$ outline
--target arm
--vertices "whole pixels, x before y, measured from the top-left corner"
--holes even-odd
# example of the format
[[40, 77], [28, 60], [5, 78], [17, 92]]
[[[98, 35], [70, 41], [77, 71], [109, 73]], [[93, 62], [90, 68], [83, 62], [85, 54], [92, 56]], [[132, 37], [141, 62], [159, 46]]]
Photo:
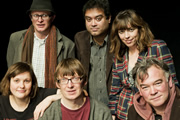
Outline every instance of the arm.
[[55, 95], [51, 95], [47, 97], [37, 105], [34, 111], [34, 120], [38, 120], [39, 117], [43, 117], [41, 116], [43, 115], [45, 110], [51, 105], [51, 103], [61, 98], [61, 94], [60, 89], [58, 89], [56, 94]]
[[12, 40], [13, 38], [11, 34], [9, 41], [9, 44], [8, 45], [6, 58], [8, 67], [12, 64], [13, 64], [13, 59], [15, 50], [14, 49], [14, 45]]
[[163, 41], [161, 41], [159, 45], [158, 47], [157, 45], [157, 55], [159, 59], [164, 61], [169, 67], [170, 69], [170, 73], [175, 84], [175, 85], [179, 87], [179, 85], [176, 75], [176, 71], [174, 65], [173, 57], [168, 47], [167, 48], [167, 44]]
[[109, 100], [109, 107], [111, 111], [112, 115], [116, 115], [118, 101], [119, 99], [119, 95], [121, 91], [122, 87], [121, 83], [120, 78], [117, 71], [116, 64], [115, 64], [117, 59], [114, 59], [112, 69], [112, 83], [110, 91]]

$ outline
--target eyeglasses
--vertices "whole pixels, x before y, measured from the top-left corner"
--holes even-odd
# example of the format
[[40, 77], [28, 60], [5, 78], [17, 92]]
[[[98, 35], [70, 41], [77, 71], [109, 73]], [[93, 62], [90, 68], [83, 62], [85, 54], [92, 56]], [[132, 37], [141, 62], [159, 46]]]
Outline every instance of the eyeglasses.
[[68, 84], [69, 80], [70, 81], [74, 84], [81, 83], [82, 77], [73, 77], [75, 78], [67, 79], [68, 78], [57, 79], [57, 80], [59, 84], [64, 84], [62, 85]]
[[40, 19], [46, 20], [50, 18], [51, 16], [52, 15], [42, 14], [43, 15], [33, 14], [35, 15], [31, 15], [34, 20], [38, 20], [39, 18], [40, 17], [42, 18]]

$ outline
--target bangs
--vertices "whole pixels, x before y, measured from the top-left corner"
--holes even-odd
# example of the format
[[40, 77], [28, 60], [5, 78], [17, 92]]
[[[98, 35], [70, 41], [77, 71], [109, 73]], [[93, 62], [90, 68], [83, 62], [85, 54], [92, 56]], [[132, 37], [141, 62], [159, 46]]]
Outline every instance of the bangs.
[[135, 19], [134, 21], [131, 17], [125, 16], [121, 16], [123, 17], [118, 17], [117, 21], [118, 20], [116, 23], [118, 23], [116, 25], [119, 30], [126, 30], [132, 27], [134, 28], [138, 28], [138, 26], [136, 22], [135, 23]]
[[62, 64], [60, 68], [59, 69], [59, 73], [58, 73], [61, 77], [68, 76], [74, 76], [76, 74], [81, 77], [84, 75], [84, 70], [81, 65], [80, 67], [78, 64], [72, 63], [67, 62], [67, 63]]

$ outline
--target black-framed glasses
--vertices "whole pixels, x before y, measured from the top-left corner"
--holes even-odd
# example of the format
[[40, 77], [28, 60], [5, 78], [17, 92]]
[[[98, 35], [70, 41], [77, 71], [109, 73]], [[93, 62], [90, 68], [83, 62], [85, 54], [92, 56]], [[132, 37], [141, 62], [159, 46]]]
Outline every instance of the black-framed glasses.
[[62, 85], [68, 84], [69, 81], [73, 83], [74, 84], [81, 83], [82, 77], [74, 77], [70, 79], [66, 78], [57, 79], [57, 80], [59, 84], [64, 84]]
[[44, 14], [38, 15], [40, 14], [34, 14], [32, 15], [31, 15], [34, 20], [38, 20], [40, 16], [42, 18], [40, 19], [46, 20], [50, 18], [52, 16], [50, 15]]

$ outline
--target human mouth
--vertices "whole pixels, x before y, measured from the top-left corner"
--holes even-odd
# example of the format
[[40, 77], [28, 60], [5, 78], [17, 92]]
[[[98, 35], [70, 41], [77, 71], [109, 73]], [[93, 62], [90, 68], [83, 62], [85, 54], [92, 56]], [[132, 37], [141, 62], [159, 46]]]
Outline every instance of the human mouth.
[[75, 90], [66, 91], [69, 93], [67, 94], [73, 95], [71, 94], [75, 94]]
[[161, 96], [158, 96], [151, 99], [151, 100], [155, 101], [159, 100]]
[[18, 90], [19, 93], [25, 93], [25, 90]]
[[40, 28], [44, 27], [46, 25], [42, 24], [38, 24], [37, 26]]

